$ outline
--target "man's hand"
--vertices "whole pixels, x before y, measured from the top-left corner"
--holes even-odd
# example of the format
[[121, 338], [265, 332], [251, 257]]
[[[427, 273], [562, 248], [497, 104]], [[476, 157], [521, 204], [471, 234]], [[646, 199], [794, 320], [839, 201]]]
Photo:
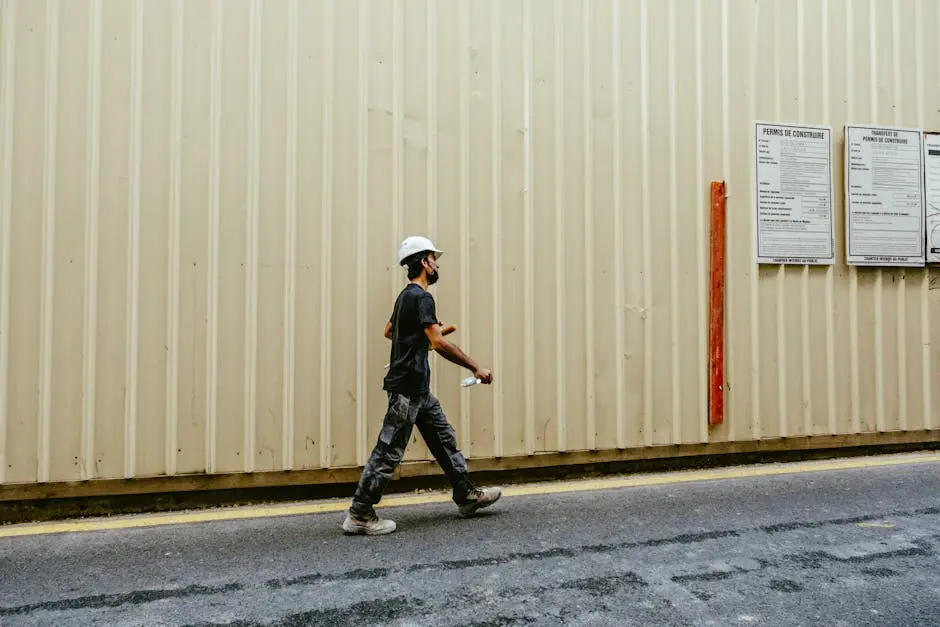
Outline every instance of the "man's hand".
[[482, 383], [487, 384], [492, 384], [493, 376], [490, 370], [486, 368], [478, 368], [474, 373], [475, 377], [479, 379]]

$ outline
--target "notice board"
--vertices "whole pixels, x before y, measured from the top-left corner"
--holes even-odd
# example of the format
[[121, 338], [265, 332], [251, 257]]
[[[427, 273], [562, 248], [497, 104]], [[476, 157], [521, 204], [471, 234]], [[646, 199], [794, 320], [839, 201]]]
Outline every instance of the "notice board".
[[757, 122], [755, 128], [756, 184], [756, 263], [777, 264], [827, 265], [835, 263], [834, 243], [832, 189], [832, 144], [830, 127]]
[[926, 211], [926, 263], [940, 263], [940, 133], [925, 133], [923, 137], [924, 141], [924, 164], [925, 182], [924, 187]]
[[925, 262], [924, 232], [925, 222], [922, 134], [918, 129], [887, 127], [846, 125], [845, 131], [845, 206], [847, 262], [851, 265], [870, 266], [923, 266]]

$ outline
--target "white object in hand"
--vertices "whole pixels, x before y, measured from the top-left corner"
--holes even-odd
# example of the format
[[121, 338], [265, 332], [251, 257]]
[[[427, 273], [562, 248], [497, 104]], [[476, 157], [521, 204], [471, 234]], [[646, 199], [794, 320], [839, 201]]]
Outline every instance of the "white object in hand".
[[469, 377], [461, 381], [461, 387], [467, 387], [475, 385], [481, 383], [481, 379], [474, 377]]

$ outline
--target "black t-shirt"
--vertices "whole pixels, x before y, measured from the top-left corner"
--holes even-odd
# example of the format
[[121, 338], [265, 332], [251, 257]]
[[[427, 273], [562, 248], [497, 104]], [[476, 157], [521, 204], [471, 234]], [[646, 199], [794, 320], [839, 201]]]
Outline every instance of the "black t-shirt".
[[391, 319], [392, 331], [392, 342], [389, 368], [384, 380], [384, 389], [390, 392], [413, 396], [425, 394], [430, 391], [430, 368], [428, 358], [430, 343], [425, 332], [426, 327], [438, 323], [434, 297], [417, 284], [409, 283], [402, 291], [396, 300]]

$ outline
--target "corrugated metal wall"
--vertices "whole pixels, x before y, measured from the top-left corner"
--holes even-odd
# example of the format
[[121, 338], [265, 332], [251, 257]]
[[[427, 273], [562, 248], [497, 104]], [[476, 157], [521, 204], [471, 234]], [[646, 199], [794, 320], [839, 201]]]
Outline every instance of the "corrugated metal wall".
[[[940, 348], [930, 342], [940, 318], [931, 271], [855, 270], [843, 265], [841, 193], [836, 203], [839, 265], [829, 269], [753, 265], [753, 124], [756, 119], [831, 124], [840, 150], [841, 127], [846, 121], [940, 128], [940, 4], [932, 0], [690, 0], [548, 1], [2, 0], [0, 66], [0, 483], [339, 467], [363, 463], [381, 423], [385, 400], [380, 386], [389, 346], [380, 333], [404, 276], [393, 260], [401, 237], [424, 231], [446, 250], [436, 294], [442, 320], [459, 325], [454, 340], [495, 370], [497, 386], [459, 390], [460, 370], [437, 359], [435, 386], [470, 457], [936, 427]], [[709, 433], [706, 417], [708, 181], [727, 179], [729, 192], [728, 413], [725, 424]], [[430, 458], [418, 441], [407, 458]]]
[[[735, 439], [784, 437], [815, 434], [927, 429], [940, 427], [937, 404], [931, 393], [940, 383], [940, 345], [931, 341], [940, 329], [940, 301], [933, 289], [936, 271], [858, 268], [844, 266], [843, 124], [858, 122], [940, 129], [940, 48], [931, 32], [940, 26], [940, 3], [927, 0], [830, 0], [826, 2], [756, 2], [751, 13], [734, 11], [724, 16], [727, 31], [742, 34], [730, 43], [731, 75], [739, 73], [750, 80], [725, 82], [726, 116], [742, 123], [726, 122], [723, 161], [734, 197], [730, 206], [729, 299], [731, 417], [728, 435]], [[754, 160], [747, 150], [752, 141], [743, 122], [763, 118], [832, 124], [836, 140], [836, 233], [838, 266], [830, 269], [798, 267], [754, 267], [751, 223], [743, 215], [752, 211]]]

